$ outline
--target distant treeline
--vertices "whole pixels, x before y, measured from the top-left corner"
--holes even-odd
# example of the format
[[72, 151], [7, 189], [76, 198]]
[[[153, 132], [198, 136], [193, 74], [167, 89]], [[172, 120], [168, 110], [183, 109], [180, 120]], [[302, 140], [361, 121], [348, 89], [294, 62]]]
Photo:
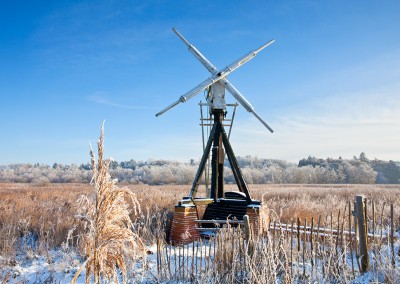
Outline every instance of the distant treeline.
[[[363, 152], [358, 157], [354, 156], [353, 159], [332, 158], [322, 159], [310, 157], [300, 160], [298, 164], [290, 163], [282, 160], [264, 159], [250, 156], [242, 157], [237, 157], [238, 162], [247, 183], [252, 184], [279, 183], [322, 184], [346, 183], [351, 184], [371, 184], [375, 183], [386, 184], [400, 184], [400, 163], [391, 161], [369, 160]], [[132, 159], [124, 162], [112, 161], [110, 165], [110, 175], [122, 183], [142, 183], [151, 185], [166, 184], [191, 184], [197, 171], [199, 161], [192, 160], [186, 163], [173, 161], [161, 160], [136, 161]], [[13, 164], [0, 166], [0, 182], [46, 183], [90, 182], [92, 175], [90, 163], [78, 165], [66, 165], [55, 163], [51, 166], [42, 164]], [[234, 177], [227, 161], [224, 167], [225, 183], [235, 183]]]

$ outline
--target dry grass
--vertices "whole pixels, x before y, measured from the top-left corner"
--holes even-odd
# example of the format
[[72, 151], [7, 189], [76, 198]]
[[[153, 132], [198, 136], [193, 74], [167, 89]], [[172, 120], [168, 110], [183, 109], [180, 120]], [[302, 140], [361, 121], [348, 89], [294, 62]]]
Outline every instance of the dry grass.
[[[87, 233], [87, 229], [76, 217], [76, 212], [87, 212], [82, 203], [78, 203], [79, 196], [94, 196], [93, 187], [88, 184], [0, 184], [0, 255], [6, 257], [10, 263], [15, 259], [18, 251], [31, 251], [36, 254], [46, 255], [48, 249], [67, 244], [74, 247], [85, 248], [82, 236]], [[263, 199], [263, 203], [270, 211], [272, 221], [281, 219], [282, 223], [288, 223], [299, 218], [303, 221], [305, 217], [316, 220], [319, 214], [323, 216], [321, 226], [330, 225], [330, 218], [324, 218], [332, 213], [336, 229], [336, 217], [340, 208], [343, 217], [343, 210], [349, 202], [353, 202], [355, 194], [364, 194], [369, 201], [369, 212], [371, 212], [371, 202], [375, 203], [377, 224], [379, 222], [382, 207], [385, 203], [383, 216], [389, 216], [389, 204], [394, 204], [395, 212], [395, 222], [398, 227], [400, 212], [400, 185], [249, 185], [253, 198]], [[135, 233], [147, 244], [167, 244], [161, 241], [167, 237], [174, 205], [189, 192], [191, 186], [171, 185], [159, 186], [137, 185], [127, 185], [128, 191], [135, 193], [142, 207], [142, 213], [137, 215], [132, 212], [130, 216]], [[266, 245], [261, 243], [255, 245], [256, 258], [240, 260], [245, 262], [247, 274], [243, 276], [254, 283], [262, 283], [266, 279], [273, 281], [284, 278], [287, 282], [301, 280], [302, 268], [296, 267], [292, 274], [288, 274], [288, 244], [293, 243], [286, 238], [276, 242], [275, 247], [271, 250], [270, 243]], [[244, 280], [231, 272], [240, 270], [244, 267], [235, 258], [242, 257], [239, 253], [242, 248], [229, 248], [229, 254], [216, 255], [221, 269], [217, 271], [211, 268], [198, 275], [199, 283], [213, 279], [218, 283], [231, 283]], [[320, 257], [327, 274], [314, 276], [322, 282], [333, 275], [339, 282], [349, 278], [349, 270], [345, 273], [333, 269], [343, 260], [336, 258], [336, 252], [322, 252]], [[384, 274], [389, 283], [395, 283], [399, 278], [398, 273], [387, 265], [391, 260], [384, 260], [376, 263], [376, 268]], [[236, 190], [235, 185], [228, 185], [226, 190]], [[88, 244], [87, 256], [93, 252]], [[68, 237], [71, 228], [75, 228], [73, 234]], [[224, 243], [233, 243], [228, 241], [220, 241]], [[343, 228], [347, 228], [346, 222]]]
[[19, 249], [32, 250], [43, 255], [46, 254], [48, 248], [60, 246], [66, 239], [68, 231], [73, 227], [79, 227], [75, 217], [78, 207], [76, 200], [79, 195], [84, 194], [88, 194], [91, 190], [88, 185], [80, 184], [55, 184], [47, 185], [11, 184], [0, 184], [0, 255], [14, 256]]
[[292, 219], [296, 220], [297, 218], [304, 219], [304, 217], [317, 219], [318, 215], [326, 216], [331, 214], [337, 215], [339, 210], [343, 210], [349, 202], [353, 203], [355, 196], [361, 194], [365, 196], [369, 203], [374, 202], [377, 208], [381, 208], [385, 202], [387, 210], [389, 204], [394, 204], [395, 212], [395, 216], [400, 216], [400, 185], [355, 185], [336, 184], [332, 185], [253, 185], [249, 187], [255, 198], [261, 198], [264, 194], [264, 203], [271, 211], [271, 220], [278, 219], [282, 222], [288, 222]]
[[[22, 248], [21, 238], [30, 234], [34, 237], [37, 245], [29, 247], [40, 254], [45, 254], [48, 248], [60, 246], [67, 238], [68, 231], [72, 228], [76, 228], [74, 236], [70, 241], [71, 245], [76, 245], [78, 235], [83, 234], [83, 227], [74, 216], [80, 207], [76, 201], [81, 194], [88, 195], [94, 190], [89, 184], [47, 184], [43, 185], [4, 183], [0, 185], [0, 255], [15, 255], [17, 250]], [[348, 202], [353, 201], [356, 194], [364, 194], [368, 200], [376, 202], [376, 208], [381, 208], [385, 201], [385, 215], [388, 216], [390, 202], [394, 204], [396, 221], [400, 214], [400, 185], [248, 185], [253, 198], [264, 199], [264, 205], [270, 209], [272, 221], [279, 218], [284, 222], [290, 222], [290, 220], [304, 217], [317, 219], [318, 215], [327, 216], [331, 211], [335, 217], [339, 209], [343, 210]], [[131, 218], [140, 237], [149, 243], [155, 243], [156, 239], [165, 236], [174, 207], [178, 200], [189, 193], [190, 185], [169, 185], [159, 186], [137, 185], [127, 185], [128, 189], [135, 193], [142, 207], [142, 213], [137, 216], [131, 214]], [[236, 190], [235, 185], [228, 185], [227, 190]]]
[[95, 155], [93, 149], [90, 150], [93, 175], [91, 183], [95, 190], [93, 196], [82, 195], [78, 202], [80, 206], [78, 216], [82, 221], [84, 225], [85, 231], [83, 235], [83, 244], [86, 260], [78, 270], [71, 283], [75, 282], [81, 271], [85, 266], [86, 272], [86, 283], [90, 283], [91, 275], [94, 275], [94, 283], [100, 283], [101, 279], [107, 282], [118, 283], [118, 268], [122, 274], [122, 282], [127, 283], [127, 268], [131, 269], [137, 258], [144, 257], [144, 246], [140, 238], [133, 230], [133, 223], [130, 217], [130, 208], [134, 209], [132, 214], [137, 215], [140, 211], [140, 205], [134, 193], [126, 188], [121, 188], [116, 185], [116, 181], [111, 179], [109, 172], [110, 159], [104, 160], [103, 156], [104, 152], [104, 127], [103, 125], [98, 143], [98, 161], [96, 162]]
[[[158, 246], [157, 274], [154, 279], [154, 283], [245, 283], [349, 283], [361, 274], [356, 265], [354, 249], [349, 247], [350, 242], [344, 242], [340, 247], [336, 247], [336, 241], [334, 237], [330, 236], [324, 239], [313, 239], [313, 246], [311, 246], [310, 238], [288, 234], [283, 230], [273, 235], [267, 232], [264, 236], [255, 238], [254, 243], [250, 246], [248, 241], [243, 237], [244, 233], [237, 228], [233, 230], [228, 228], [220, 231], [215, 238], [182, 246], [178, 249], [167, 244], [162, 244]], [[385, 245], [378, 250], [374, 252], [372, 271], [377, 273], [369, 276], [369, 283], [399, 283], [399, 276], [398, 267], [393, 267]], [[357, 280], [353, 283], [365, 283]], [[353, 258], [354, 272], [351, 264]], [[400, 258], [396, 257], [398, 264]]]

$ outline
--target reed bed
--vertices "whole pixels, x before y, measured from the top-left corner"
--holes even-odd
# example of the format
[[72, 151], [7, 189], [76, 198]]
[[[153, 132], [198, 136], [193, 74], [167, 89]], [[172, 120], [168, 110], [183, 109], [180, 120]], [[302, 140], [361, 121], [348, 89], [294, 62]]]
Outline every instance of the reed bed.
[[[69, 246], [76, 246], [79, 235], [83, 233], [83, 226], [75, 216], [82, 206], [77, 202], [80, 195], [90, 195], [94, 189], [88, 184], [29, 184], [1, 183], [0, 188], [0, 255], [12, 257], [16, 255], [19, 250], [31, 250], [38, 254], [46, 254], [47, 249], [61, 246], [68, 239]], [[381, 215], [389, 216], [390, 204], [394, 204], [394, 216], [400, 216], [400, 185], [248, 185], [253, 198], [262, 199], [265, 207], [269, 210], [271, 222], [278, 221], [285, 223], [289, 223], [294, 220], [307, 218], [317, 220], [319, 215], [336, 215], [347, 206], [348, 202], [353, 202], [355, 194], [362, 194], [366, 196], [369, 205], [368, 218], [372, 221], [372, 202], [375, 208], [375, 219], [378, 225]], [[168, 185], [160, 186], [138, 185], [125, 185], [129, 190], [135, 193], [142, 207], [142, 212], [136, 215], [131, 213], [131, 219], [141, 238], [146, 244], [154, 244], [158, 238], [168, 236], [174, 206], [182, 197], [187, 195], [190, 189], [190, 185]], [[75, 228], [74, 234], [67, 238], [70, 228]], [[235, 185], [227, 185], [227, 190], [236, 190]], [[382, 218], [385, 225], [389, 222], [387, 218]]]
[[[153, 277], [154, 282], [209, 283], [347, 283], [361, 275], [358, 265], [353, 266], [351, 262], [356, 262], [356, 257], [350, 253], [349, 242], [337, 248], [335, 237], [314, 240], [312, 247], [310, 241], [302, 233], [299, 238], [295, 235], [287, 235], [283, 230], [274, 236], [268, 233], [257, 238], [250, 249], [249, 243], [237, 229], [221, 231], [216, 237], [180, 246], [171, 246], [165, 243], [158, 244], [157, 253], [157, 274]], [[373, 257], [373, 266], [371, 270], [376, 272], [374, 281], [378, 283], [398, 283], [400, 276], [399, 271], [392, 265], [384, 246]], [[396, 255], [396, 263], [400, 260]]]
[[[351, 212], [347, 209], [336, 215], [319, 216], [317, 220], [298, 219], [288, 224], [284, 224], [275, 221], [269, 225], [269, 229], [263, 231], [253, 239], [247, 239], [245, 233], [242, 228], [231, 228], [227, 223], [214, 238], [200, 239], [194, 243], [177, 246], [173, 246], [161, 241], [157, 243], [157, 275], [152, 279], [156, 282], [212, 283], [347, 283], [363, 274], [360, 262], [360, 252], [358, 248], [358, 240], [355, 233], [356, 229]], [[379, 283], [400, 283], [400, 274], [398, 270], [400, 260], [398, 246], [394, 246], [399, 236], [392, 231], [399, 226], [394, 221], [393, 216], [389, 216], [391, 225], [367, 228], [369, 243], [370, 271], [374, 272], [371, 281]]]
[[[159, 186], [137, 185], [125, 185], [127, 190], [135, 194], [142, 208], [141, 213], [130, 212], [131, 227], [138, 239], [142, 240], [144, 245], [157, 245], [157, 272], [150, 276], [152, 282], [185, 281], [195, 283], [259, 283], [280, 282], [284, 283], [317, 282], [347, 283], [360, 274], [357, 259], [356, 243], [347, 237], [345, 231], [354, 231], [354, 220], [349, 218], [353, 209], [354, 196], [361, 193], [366, 197], [368, 232], [374, 235], [369, 244], [371, 252], [371, 271], [375, 271], [382, 281], [389, 283], [398, 283], [400, 279], [398, 271], [398, 245], [396, 250], [391, 242], [390, 231], [396, 236], [400, 221], [400, 186], [393, 185], [248, 185], [253, 198], [261, 199], [270, 216], [269, 230], [264, 230], [260, 238], [256, 239], [252, 245], [253, 254], [249, 254], [249, 245], [239, 230], [227, 230], [213, 238], [174, 248], [167, 243], [174, 206], [190, 189], [190, 185], [169, 185]], [[84, 209], [83, 204], [78, 202], [80, 195], [93, 196], [93, 186], [86, 184], [0, 184], [0, 251], [2, 265], [12, 265], [20, 252], [41, 255], [46, 255], [50, 249], [69, 247], [75, 249], [79, 248], [84, 258], [83, 236], [87, 233], [87, 229], [76, 214]], [[227, 185], [227, 190], [236, 190], [235, 185]], [[315, 234], [306, 233], [313, 229]]]

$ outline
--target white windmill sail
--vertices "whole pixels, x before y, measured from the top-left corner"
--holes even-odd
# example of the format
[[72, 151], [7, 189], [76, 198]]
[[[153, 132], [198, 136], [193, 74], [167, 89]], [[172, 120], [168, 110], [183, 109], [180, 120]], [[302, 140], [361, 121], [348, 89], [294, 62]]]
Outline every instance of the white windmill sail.
[[185, 102], [210, 86], [219, 82], [223, 84], [225, 87], [232, 95], [247, 111], [252, 113], [270, 132], [273, 132], [272, 128], [255, 112], [254, 108], [247, 100], [228, 80], [226, 76], [253, 58], [262, 50], [272, 44], [275, 40], [270, 41], [255, 50], [251, 51], [219, 71], [205, 56], [200, 53], [195, 46], [191, 44], [174, 28], [172, 29], [185, 44], [189, 50], [207, 69], [211, 74], [213, 75], [183, 95], [175, 102], [155, 115], [159, 116], [182, 102]]

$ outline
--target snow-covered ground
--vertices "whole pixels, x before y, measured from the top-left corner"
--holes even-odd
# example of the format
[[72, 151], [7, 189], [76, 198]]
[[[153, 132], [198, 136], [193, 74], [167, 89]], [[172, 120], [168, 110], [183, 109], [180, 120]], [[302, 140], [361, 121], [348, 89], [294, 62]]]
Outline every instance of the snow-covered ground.
[[[73, 249], [61, 249], [48, 251], [46, 255], [38, 255], [29, 250], [24, 253], [19, 254], [13, 258], [7, 258], [0, 256], [0, 283], [70, 283], [78, 269], [84, 261]], [[372, 264], [371, 271], [358, 276], [349, 282], [353, 284], [378, 283], [400, 283], [400, 268], [398, 252], [400, 243], [396, 242], [396, 267], [386, 270], [381, 267], [376, 270]], [[143, 269], [142, 261], [137, 262], [135, 271], [129, 273], [129, 283], [160, 283], [157, 270], [157, 250], [155, 245], [147, 248], [148, 253], [146, 258], [146, 270]], [[76, 283], [85, 283], [85, 271], [83, 270]], [[172, 281], [162, 280], [166, 283], [190, 283], [187, 281]], [[203, 244], [199, 248], [205, 253], [207, 246]], [[189, 255], [193, 248], [189, 248], [185, 253]], [[296, 263], [297, 267], [302, 267], [302, 263]], [[171, 250], [170, 253], [177, 253], [178, 251]], [[172, 269], [174, 269], [173, 264], [171, 260]], [[389, 249], [386, 253], [390, 254]]]
[[[32, 253], [18, 254], [16, 258], [8, 259], [0, 256], [0, 283], [70, 283], [78, 269], [82, 265], [83, 259], [77, 253], [72, 250], [67, 251], [61, 249], [49, 251], [46, 256], [40, 256]], [[153, 275], [157, 272], [156, 263], [156, 247], [149, 247], [147, 250], [155, 253], [147, 255], [147, 268], [144, 274], [142, 264], [138, 262], [136, 266], [136, 270], [130, 273], [130, 279], [129, 283], [152, 283]], [[83, 270], [75, 283], [85, 283], [85, 270]]]

